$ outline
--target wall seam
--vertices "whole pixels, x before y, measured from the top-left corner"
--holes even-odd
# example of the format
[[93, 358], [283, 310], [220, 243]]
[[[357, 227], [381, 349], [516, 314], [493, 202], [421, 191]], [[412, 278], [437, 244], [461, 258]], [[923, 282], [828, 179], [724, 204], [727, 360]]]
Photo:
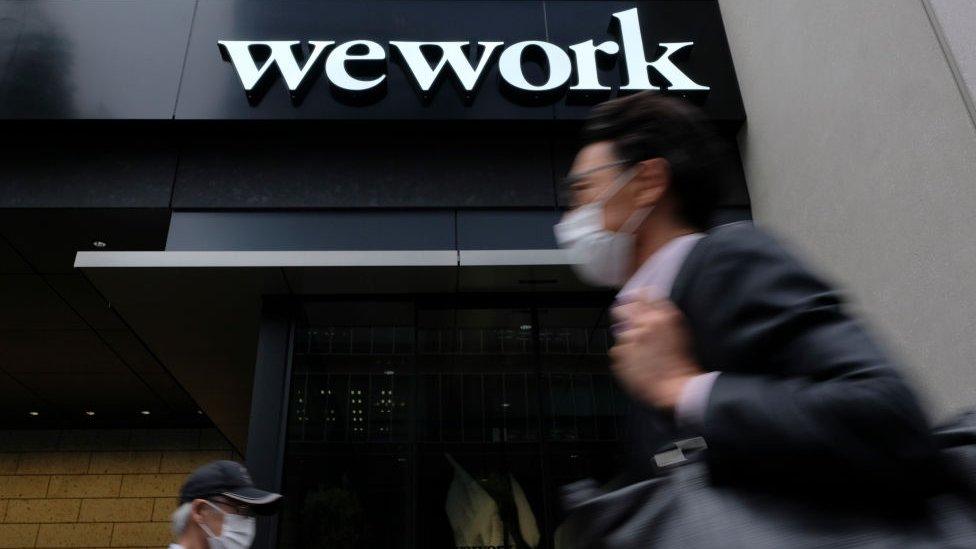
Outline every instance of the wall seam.
[[936, 36], [938, 42], [965, 106], [973, 129], [976, 131], [976, 105], [962, 74], [947, 38], [931, 0], [920, 0], [932, 28]]
[[176, 118], [176, 112], [177, 112], [182, 89], [182, 82], [185, 71], [192, 38], [192, 33], [194, 28], [199, 2], [199, 0], [195, 0], [193, 6], [186, 42], [183, 61], [181, 65], [181, 70], [178, 82], [177, 91], [172, 113], [171, 120]]

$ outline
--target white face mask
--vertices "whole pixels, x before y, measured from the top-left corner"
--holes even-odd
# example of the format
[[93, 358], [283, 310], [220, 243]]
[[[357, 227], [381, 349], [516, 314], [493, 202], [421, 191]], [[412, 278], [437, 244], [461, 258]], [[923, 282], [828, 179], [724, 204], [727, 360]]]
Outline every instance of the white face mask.
[[604, 223], [604, 207], [607, 201], [614, 196], [636, 176], [636, 170], [630, 170], [620, 175], [611, 187], [599, 200], [568, 212], [554, 228], [558, 246], [568, 252], [574, 268], [581, 279], [593, 285], [618, 288], [623, 286], [628, 277], [635, 246], [635, 238], [633, 233], [652, 211], [653, 207], [637, 209], [617, 232], [606, 230]]
[[224, 511], [214, 504], [208, 501], [207, 504], [223, 515], [222, 527], [220, 536], [216, 536], [206, 524], [200, 522], [200, 526], [208, 536], [208, 544], [211, 549], [249, 549], [255, 537], [256, 525], [255, 518], [242, 516]]

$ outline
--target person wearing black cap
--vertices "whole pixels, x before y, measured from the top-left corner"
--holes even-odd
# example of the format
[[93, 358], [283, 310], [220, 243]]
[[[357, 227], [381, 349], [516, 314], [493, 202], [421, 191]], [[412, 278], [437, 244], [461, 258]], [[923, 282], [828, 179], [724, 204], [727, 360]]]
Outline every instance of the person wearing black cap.
[[273, 514], [280, 503], [281, 495], [256, 488], [245, 466], [233, 461], [221, 460], [204, 465], [191, 474], [180, 489], [179, 506], [172, 516], [172, 530], [177, 543], [171, 545], [169, 549], [245, 549], [251, 546], [255, 536], [255, 515]]

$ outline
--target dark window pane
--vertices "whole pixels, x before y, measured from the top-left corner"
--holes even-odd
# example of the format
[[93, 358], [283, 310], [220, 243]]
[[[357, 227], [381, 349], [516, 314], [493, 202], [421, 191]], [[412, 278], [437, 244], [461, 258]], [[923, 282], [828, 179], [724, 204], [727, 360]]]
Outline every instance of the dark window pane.
[[463, 381], [461, 375], [446, 374], [441, 376], [441, 410], [443, 441], [457, 441], [464, 440], [464, 421], [463, 394]]
[[507, 440], [505, 417], [507, 411], [502, 376], [489, 374], [483, 376], [483, 388], [486, 423], [485, 427], [489, 443], [503, 442]]
[[441, 441], [441, 427], [442, 421], [440, 412], [441, 402], [440, 376], [436, 374], [427, 374], [418, 376], [417, 409], [418, 438], [423, 441]]
[[592, 380], [592, 375], [588, 374], [577, 374], [573, 376], [573, 391], [574, 413], [576, 420], [578, 435], [581, 440], [593, 440], [597, 439], [597, 431], [594, 413], [594, 400]]
[[369, 375], [351, 375], [348, 394], [349, 402], [350, 431], [352, 440], [357, 441], [366, 439], [368, 424], [370, 418], [368, 402], [369, 394]]
[[413, 393], [413, 376], [402, 375], [398, 373], [391, 377], [392, 386], [388, 394], [388, 403], [391, 408], [391, 415], [390, 426], [391, 440], [399, 442], [409, 441], [409, 432], [411, 397]]
[[334, 374], [328, 376], [325, 411], [326, 418], [326, 441], [345, 441], [348, 435], [349, 421], [349, 376], [344, 374]]
[[594, 403], [594, 414], [596, 422], [597, 436], [600, 440], [613, 440], [617, 438], [616, 425], [617, 421], [613, 401], [613, 391], [612, 382], [609, 375], [593, 375], [593, 381]]
[[[289, 495], [281, 520], [279, 547], [420, 548], [463, 546], [453, 533], [468, 511], [511, 507], [517, 499], [541, 537], [531, 545], [552, 548], [554, 532], [559, 525], [559, 486], [588, 476], [605, 482], [621, 470], [628, 400], [613, 381], [607, 366], [608, 335], [605, 315], [600, 308], [434, 308], [417, 310], [402, 303], [340, 301], [308, 305], [309, 325], [296, 333], [291, 379], [284, 489]], [[501, 523], [513, 528], [512, 517], [499, 517]], [[478, 542], [504, 546], [500, 539]]]
[[481, 442], [486, 440], [484, 429], [484, 405], [481, 375], [463, 375], [463, 397], [464, 431], [464, 440], [470, 442]]

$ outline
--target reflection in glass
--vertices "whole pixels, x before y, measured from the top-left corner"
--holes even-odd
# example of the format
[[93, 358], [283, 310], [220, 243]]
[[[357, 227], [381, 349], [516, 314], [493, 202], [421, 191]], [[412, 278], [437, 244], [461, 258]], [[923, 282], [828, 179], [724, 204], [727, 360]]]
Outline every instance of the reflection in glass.
[[443, 306], [414, 299], [403, 302], [307, 302], [307, 323], [296, 331], [290, 392], [284, 488], [288, 497], [279, 534], [279, 547], [419, 548], [489, 546], [519, 548], [552, 547], [559, 523], [558, 488], [586, 476], [607, 481], [616, 471], [624, 451], [626, 400], [608, 372], [606, 354], [611, 342], [602, 303], [584, 307], [481, 307]]

